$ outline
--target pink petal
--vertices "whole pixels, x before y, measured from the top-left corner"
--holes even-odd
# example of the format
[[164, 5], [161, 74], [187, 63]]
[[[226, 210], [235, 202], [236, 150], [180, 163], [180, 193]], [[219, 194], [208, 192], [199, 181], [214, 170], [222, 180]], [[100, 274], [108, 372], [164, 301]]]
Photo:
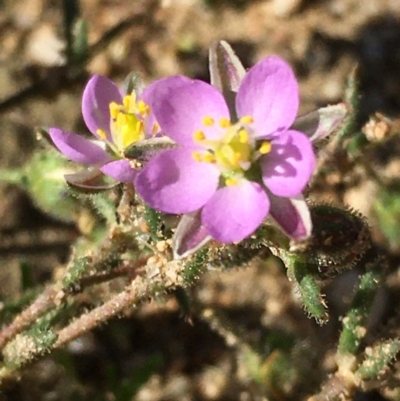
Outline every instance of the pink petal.
[[151, 207], [162, 212], [174, 214], [180, 214], [192, 212], [202, 207], [211, 197], [217, 189], [220, 174], [214, 165], [206, 163], [200, 163], [194, 160], [190, 150], [181, 148], [161, 152], [152, 158], [139, 173], [135, 183], [136, 190], [143, 200]]
[[236, 107], [239, 118], [247, 115], [252, 116], [254, 120], [253, 126], [256, 137], [265, 137], [279, 131], [285, 130], [292, 125], [298, 110], [299, 101], [298, 84], [291, 68], [287, 63], [277, 56], [272, 56], [265, 58], [252, 67], [243, 79], [236, 98]]
[[102, 130], [106, 133], [108, 141], [112, 142], [112, 138], [110, 130], [110, 115], [109, 106], [111, 102], [122, 103], [122, 95], [119, 89], [113, 81], [101, 75], [94, 75], [88, 82], [84, 90], [82, 98], [82, 112], [83, 118], [88, 128], [92, 134], [98, 137], [97, 128]]
[[[229, 119], [229, 111], [224, 98], [220, 92], [212, 86], [204, 82], [197, 80], [183, 80], [181, 76], [174, 76], [160, 81], [156, 99], [154, 99], [154, 112], [163, 132], [168, 136], [179, 144], [185, 146], [197, 146], [193, 140], [193, 136], [196, 131], [201, 130], [205, 133], [206, 137], [213, 139], [218, 138], [223, 134], [223, 130], [219, 127], [218, 123], [221, 118], [225, 118]], [[215, 124], [210, 127], [203, 126], [203, 119], [206, 116], [215, 119]]]
[[[164, 78], [155, 81], [148, 85], [139, 96], [138, 101], [142, 101], [146, 103], [150, 108], [150, 113], [144, 120], [144, 128], [147, 139], [155, 135], [160, 133], [160, 129], [156, 132], [154, 132], [154, 126], [157, 121], [154, 112], [154, 102], [157, 98], [162, 96], [163, 92], [169, 88], [169, 85], [164, 85], [164, 81], [170, 78]], [[176, 89], [181, 84], [185, 83], [190, 82], [191, 79], [181, 76], [175, 81]]]
[[129, 161], [125, 159], [121, 159], [119, 160], [113, 161], [101, 167], [100, 171], [110, 177], [119, 182], [128, 183], [133, 183], [135, 178], [137, 174], [137, 170], [132, 167], [131, 166]]
[[267, 215], [269, 210], [269, 201], [266, 194], [259, 184], [245, 180], [242, 180], [238, 185], [221, 188], [215, 194], [207, 203], [204, 207], [202, 213], [202, 222], [213, 238], [220, 242], [227, 243], [237, 242], [249, 236], [260, 226]]
[[282, 197], [292, 197], [300, 194], [307, 184], [315, 168], [315, 157], [312, 145], [309, 139], [303, 134], [297, 131], [291, 130], [281, 135], [277, 139], [272, 141], [272, 148], [271, 152], [260, 159], [263, 182], [274, 195]]
[[286, 198], [276, 197], [270, 194], [269, 197], [271, 204], [270, 214], [287, 235], [297, 240], [305, 240], [312, 234], [312, 223], [309, 209], [307, 204], [302, 195], [299, 195], [294, 198]]
[[106, 151], [89, 140], [80, 135], [62, 130], [58, 128], [49, 128], [49, 134], [56, 147], [69, 159], [75, 162], [86, 165], [98, 165], [103, 164], [109, 161], [110, 157]]

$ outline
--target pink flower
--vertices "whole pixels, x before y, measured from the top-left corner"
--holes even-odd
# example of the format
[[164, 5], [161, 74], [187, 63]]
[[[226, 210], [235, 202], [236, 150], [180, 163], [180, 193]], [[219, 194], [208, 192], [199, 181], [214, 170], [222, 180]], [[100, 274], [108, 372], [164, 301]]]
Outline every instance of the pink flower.
[[153, 112], [163, 132], [178, 144], [178, 148], [165, 151], [154, 156], [137, 176], [135, 183], [137, 192], [153, 208], [167, 213], [184, 214], [199, 211], [201, 218], [201, 224], [214, 239], [227, 243], [239, 241], [252, 234], [262, 223], [269, 213], [284, 226], [288, 226], [294, 235], [300, 238], [306, 234], [300, 225], [291, 228], [290, 216], [284, 216], [280, 201], [285, 205], [287, 199], [295, 200], [306, 186], [314, 170], [315, 158], [310, 139], [302, 133], [290, 128], [296, 117], [299, 102], [298, 85], [291, 68], [279, 57], [274, 56], [265, 58], [250, 69], [241, 81], [234, 99], [235, 107], [230, 110], [222, 93], [215, 87], [201, 81], [189, 79], [181, 76], [169, 77], [158, 83], [156, 96], [153, 101]]
[[66, 131], [59, 128], [49, 128], [49, 134], [56, 147], [68, 158], [77, 163], [92, 167], [120, 182], [132, 183], [137, 173], [136, 169], [132, 166], [131, 161], [125, 158], [124, 153], [127, 148], [134, 143], [158, 134], [159, 129], [149, 105], [154, 87], [150, 84], [139, 96], [135, 93], [124, 95], [114, 82], [103, 76], [95, 75], [90, 79], [85, 88], [82, 99], [82, 114], [87, 127], [94, 136], [94, 140], [89, 140], [78, 134]]

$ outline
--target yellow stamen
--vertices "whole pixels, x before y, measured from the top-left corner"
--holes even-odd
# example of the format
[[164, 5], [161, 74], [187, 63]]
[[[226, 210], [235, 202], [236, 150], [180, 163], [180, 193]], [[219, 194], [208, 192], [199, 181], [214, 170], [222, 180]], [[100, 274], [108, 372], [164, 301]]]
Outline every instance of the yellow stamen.
[[245, 144], [247, 144], [249, 141], [249, 136], [248, 132], [244, 129], [240, 129], [239, 132], [239, 139], [240, 143]]
[[157, 134], [160, 129], [160, 127], [158, 123], [157, 122], [153, 124], [152, 130], [152, 134], [155, 135]]
[[240, 122], [246, 124], [250, 124], [254, 122], [254, 120], [252, 116], [248, 115], [246, 116], [244, 116], [240, 118]]
[[98, 129], [96, 131], [97, 134], [100, 138], [101, 139], [105, 140], [107, 137], [107, 136], [104, 130]]
[[[122, 154], [124, 149], [131, 145], [133, 143], [142, 140], [144, 135], [144, 124], [143, 120], [150, 112], [150, 107], [145, 102], [141, 101], [137, 102], [136, 92], [133, 92], [123, 97], [121, 103], [110, 102], [109, 107], [111, 119], [111, 130], [113, 150], [117, 153]], [[158, 133], [159, 129], [158, 124], [153, 124], [153, 131], [154, 135]], [[98, 133], [101, 138], [106, 138], [106, 133]]]
[[202, 157], [200, 153], [196, 151], [192, 153], [192, 156], [195, 161], [200, 162], [202, 161]]
[[219, 126], [222, 128], [227, 128], [231, 126], [231, 122], [226, 118], [221, 118], [219, 121]]
[[131, 95], [125, 95], [123, 99], [123, 105], [126, 109], [130, 110], [131, 106], [133, 105], [135, 100], [133, 96]]
[[216, 161], [216, 160], [215, 156], [210, 153], [206, 153], [203, 157], [203, 161], [207, 163], [215, 163]]
[[263, 141], [259, 149], [259, 152], [262, 154], [266, 154], [270, 153], [270, 152], [272, 148], [271, 142], [267, 141]]
[[232, 157], [232, 164], [235, 166], [239, 166], [239, 162], [241, 161], [242, 157], [241, 153], [240, 152], [236, 152]]
[[121, 144], [123, 149], [130, 145], [130, 143], [132, 143], [131, 139], [131, 135], [130, 127], [128, 126], [123, 126], [121, 130]]
[[117, 103], [113, 102], [112, 101], [109, 105], [110, 114], [112, 119], [116, 119], [120, 111], [120, 107]]
[[210, 116], [206, 116], [202, 118], [202, 123], [207, 127], [209, 127], [213, 125], [214, 123], [214, 119]]
[[144, 125], [143, 121], [139, 120], [138, 119], [136, 126], [136, 131], [137, 135], [138, 133], [140, 134], [142, 133], [144, 129]]
[[226, 186], [233, 186], [238, 184], [238, 180], [235, 178], [226, 178], [225, 181]]
[[116, 117], [116, 126], [120, 129], [122, 128], [128, 123], [126, 114], [120, 113], [118, 113]]
[[138, 110], [140, 115], [142, 115], [144, 117], [149, 115], [150, 113], [150, 107], [142, 100], [140, 100], [137, 104]]
[[198, 142], [205, 140], [206, 137], [205, 136], [204, 132], [200, 130], [196, 130], [198, 131], [195, 131], [194, 136], [194, 140], [196, 141], [200, 141]]
[[[245, 116], [238, 122], [233, 124], [226, 118], [218, 118], [218, 126], [221, 137], [217, 139], [207, 137], [207, 131], [201, 129], [194, 132], [193, 137], [195, 141], [208, 149], [207, 151], [201, 151], [192, 153], [194, 159], [200, 162], [216, 164], [221, 171], [225, 186], [233, 186], [238, 184], [246, 172], [251, 166], [254, 158], [258, 157], [261, 153], [268, 153], [271, 149], [272, 144], [268, 141], [264, 141], [255, 149], [256, 142], [252, 138], [250, 128], [247, 124], [251, 124], [254, 119], [250, 116]], [[203, 126], [208, 127], [215, 124], [214, 119], [208, 115], [202, 118]]]
[[121, 144], [123, 149], [127, 148], [127, 147], [136, 142], [142, 139], [143, 131], [143, 125], [144, 127], [143, 121], [136, 119], [127, 119], [127, 124], [121, 128], [121, 138], [122, 142]]

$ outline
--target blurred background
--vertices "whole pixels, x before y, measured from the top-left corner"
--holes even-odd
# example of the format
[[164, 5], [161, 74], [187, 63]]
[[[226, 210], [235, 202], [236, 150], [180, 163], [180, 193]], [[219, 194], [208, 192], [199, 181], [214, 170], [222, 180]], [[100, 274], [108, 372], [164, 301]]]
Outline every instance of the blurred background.
[[[82, 230], [82, 221], [58, 217], [57, 205], [51, 210], [43, 208], [42, 187], [34, 197], [22, 189], [27, 184], [14, 176], [41, 146], [37, 139], [37, 128], [56, 126], [75, 132], [87, 133], [80, 112], [80, 99], [86, 80], [93, 74], [104, 74], [121, 84], [129, 72], [134, 71], [146, 82], [172, 74], [183, 74], [208, 81], [208, 49], [213, 40], [223, 39], [229, 42], [247, 68], [268, 54], [278, 54], [292, 65], [300, 82], [301, 102], [300, 114], [343, 100], [349, 74], [357, 67], [361, 98], [357, 122], [361, 129], [377, 111], [387, 116], [375, 117], [399, 134], [396, 118], [400, 111], [400, 0], [194, 0], [49, 0], [0, 0], [0, 166], [3, 172], [0, 176], [0, 294], [2, 299], [16, 299], [24, 286], [42, 284], [56, 276], [58, 267], [68, 259], [71, 245]], [[182, 315], [175, 300], [163, 295], [143, 307], [72, 343], [68, 348], [42, 360], [27, 370], [19, 382], [14, 382], [0, 392], [0, 400], [20, 401], [31, 400], [140, 400], [260, 400], [258, 390], [249, 384], [249, 374], [224, 338], [200, 318], [188, 319]], [[321, 335], [334, 345], [338, 321], [319, 329], [306, 315], [291, 295], [292, 288], [281, 265], [273, 264], [267, 269], [259, 262], [249, 267], [226, 272], [210, 272], [193, 290], [193, 298], [204, 307], [218, 305], [246, 334], [246, 343], [270, 336], [283, 341], [296, 332], [298, 346], [287, 361], [289, 378], [278, 377], [273, 383], [265, 384], [272, 400], [300, 400], [318, 390], [319, 376], [305, 383], [291, 376], [290, 365], [305, 352], [316, 354], [322, 377], [332, 369], [332, 362], [313, 349]], [[393, 221], [393, 215], [382, 215], [388, 198], [376, 206], [373, 200], [377, 190], [373, 180], [360, 173], [357, 177], [334, 168], [317, 187], [315, 199], [350, 205], [367, 216], [370, 222]], [[384, 229], [372, 232], [376, 241], [390, 252], [396, 267], [400, 250], [398, 219], [388, 235]], [[398, 139], [374, 157], [380, 160], [380, 168], [388, 180], [400, 173], [398, 153], [387, 171], [387, 150], [399, 149]], [[72, 36], [84, 35], [82, 48], [88, 51], [80, 59], [72, 56]], [[266, 354], [266, 366], [278, 357], [270, 340]], [[340, 315], [344, 302], [331, 297], [332, 308]], [[358, 396], [357, 400], [381, 400], [381, 396], [373, 393]], [[400, 206], [395, 203], [396, 216], [400, 215]]]

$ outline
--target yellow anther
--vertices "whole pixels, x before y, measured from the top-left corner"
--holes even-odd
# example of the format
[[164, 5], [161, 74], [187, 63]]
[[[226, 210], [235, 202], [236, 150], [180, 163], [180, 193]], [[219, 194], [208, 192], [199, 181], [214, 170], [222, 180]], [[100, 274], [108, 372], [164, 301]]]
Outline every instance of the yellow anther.
[[202, 123], [207, 127], [212, 126], [214, 123], [214, 119], [210, 116], [206, 116], [202, 118]]
[[267, 141], [263, 141], [259, 149], [259, 152], [262, 154], [266, 154], [270, 153], [270, 152], [272, 148], [271, 142]]
[[192, 156], [195, 161], [200, 162], [202, 161], [202, 157], [200, 153], [196, 151], [192, 153]]
[[231, 126], [231, 122], [226, 118], [221, 118], [219, 121], [219, 126], [222, 128], [227, 128]]
[[[142, 120], [138, 120], [136, 126], [136, 131], [137, 135], [141, 136], [141, 135], [143, 132], [144, 128], [144, 124]], [[138, 140], [140, 139], [139, 137]]]
[[240, 118], [240, 122], [246, 124], [250, 124], [254, 122], [254, 120], [252, 116], [248, 115], [244, 116]]
[[123, 106], [128, 110], [130, 110], [131, 106], [134, 104], [135, 100], [133, 96], [131, 95], [125, 95], [123, 99]]
[[96, 132], [100, 139], [101, 139], [105, 140], [107, 137], [107, 136], [104, 130], [98, 129], [97, 128]]
[[217, 156], [223, 159], [228, 160], [232, 157], [233, 148], [227, 143], [222, 143], [221, 146], [216, 149], [216, 152]]
[[247, 144], [249, 141], [249, 136], [248, 132], [244, 129], [240, 129], [238, 133], [239, 135], [239, 139], [240, 143], [245, 144]]
[[150, 107], [142, 100], [140, 100], [137, 104], [138, 111], [140, 115], [144, 117], [148, 115], [149, 115], [150, 111]]
[[157, 122], [153, 124], [152, 130], [152, 134], [155, 135], [160, 131], [160, 127], [158, 123]]
[[206, 153], [203, 157], [203, 161], [207, 163], [215, 163], [216, 161], [216, 159], [214, 155], [210, 153]]
[[234, 166], [238, 166], [240, 161], [241, 161], [242, 157], [241, 153], [240, 152], [236, 152], [236, 154], [235, 152], [233, 156], [232, 154], [232, 163]]
[[120, 107], [117, 103], [113, 102], [112, 101], [109, 105], [110, 114], [112, 119], [116, 119], [118, 115], [120, 112]]
[[238, 180], [235, 178], [226, 178], [225, 181], [226, 186], [233, 186], [238, 184]]
[[196, 130], [198, 131], [195, 131], [194, 136], [194, 140], [197, 141], [201, 141], [205, 140], [206, 137], [205, 136], [204, 132], [200, 130]]

